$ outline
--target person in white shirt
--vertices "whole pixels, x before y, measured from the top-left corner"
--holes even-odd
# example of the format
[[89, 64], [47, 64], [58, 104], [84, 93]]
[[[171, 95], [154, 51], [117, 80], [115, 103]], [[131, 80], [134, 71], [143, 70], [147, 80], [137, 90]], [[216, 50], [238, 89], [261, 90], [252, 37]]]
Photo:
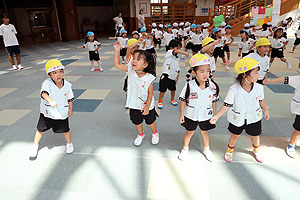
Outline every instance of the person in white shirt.
[[160, 24], [158, 29], [157, 30], [154, 35], [153, 42], [154, 40], [154, 46], [156, 49], [157, 45], [159, 45], [159, 49], [161, 49], [161, 39], [163, 38], [163, 34], [162, 29], [163, 31], [163, 26], [164, 25]]
[[174, 39], [169, 42], [170, 50], [167, 51], [165, 56], [163, 65], [162, 74], [159, 81], [159, 91], [160, 91], [158, 104], [158, 108], [161, 109], [163, 108], [163, 98], [166, 91], [169, 90], [171, 91], [171, 98], [170, 102], [173, 106], [177, 106], [177, 102], [175, 100], [176, 85], [178, 81], [180, 72], [180, 59], [177, 54], [182, 54], [188, 57], [189, 55], [188, 53], [180, 49], [182, 46], [180, 41]]
[[173, 38], [178, 40], [179, 36], [178, 35], [178, 27], [179, 29], [178, 25], [180, 25], [176, 22], [174, 23], [173, 24], [172, 32], [173, 34]]
[[140, 33], [140, 29], [144, 27], [146, 27], [145, 20], [145, 18], [143, 14], [144, 10], [142, 9], [140, 9], [138, 16], [138, 30]]
[[277, 78], [273, 79], [269, 79], [265, 82], [266, 84], [277, 83], [282, 83], [287, 84], [295, 88], [294, 97], [292, 98], [291, 105], [291, 113], [296, 115], [294, 125], [293, 123], [293, 128], [295, 129], [291, 136], [290, 140], [286, 148], [286, 152], [289, 157], [294, 158], [296, 157], [296, 153], [295, 146], [300, 137], [300, 76], [289, 76], [287, 77]]
[[169, 23], [166, 27], [166, 32], [164, 32], [163, 36], [166, 47], [166, 52], [170, 49], [169, 44], [169, 43], [173, 38], [174, 40], [172, 31], [172, 27]]
[[[143, 129], [143, 121], [145, 120], [146, 124], [151, 128], [152, 132], [152, 144], [155, 145], [159, 143], [159, 135], [156, 126], [155, 122], [157, 114], [155, 110], [154, 104], [153, 87], [153, 82], [155, 79], [156, 74], [155, 65], [156, 65], [154, 56], [146, 51], [142, 50], [135, 50], [133, 54], [133, 58], [130, 67], [119, 63], [119, 59], [120, 43], [116, 42], [114, 45], [114, 63], [115, 67], [123, 71], [128, 72], [128, 86], [126, 106], [129, 107], [130, 119], [136, 127], [138, 134], [134, 142], [134, 146], [140, 146], [145, 136]], [[140, 40], [137, 42], [141, 42]]]
[[294, 53], [294, 52], [296, 48], [300, 43], [300, 26], [299, 24], [298, 28], [295, 33], [296, 41], [295, 39], [294, 45], [291, 51], [290, 52], [290, 53]]
[[[16, 36], [17, 32], [14, 26], [8, 22], [11, 20], [9, 19], [8, 15], [4, 15], [0, 17], [2, 18], [3, 23], [0, 27], [0, 36], [4, 37], [3, 38], [4, 44], [13, 70], [19, 70], [23, 69], [22, 65], [21, 64], [21, 59], [20, 55], [21, 51], [20, 50], [18, 41]], [[17, 62], [17, 66], [16, 67], [15, 63], [13, 55], [17, 56], [16, 57]]]
[[220, 40], [221, 42], [215, 45], [215, 49], [214, 50], [213, 55], [215, 59], [215, 62], [217, 62], [217, 58], [220, 57], [222, 60], [224, 64], [224, 68], [227, 70], [229, 70], [229, 68], [226, 64], [226, 60], [224, 51], [223, 47], [224, 49], [226, 39], [223, 35], [222, 37], [221, 31], [219, 27], [215, 27], [217, 28], [214, 28], [213, 33], [214, 31], [213, 38], [215, 40]]
[[254, 53], [255, 43], [256, 41], [250, 38], [249, 37], [249, 31], [244, 29], [243, 28], [240, 32], [241, 40], [239, 44], [239, 50], [238, 57], [244, 57], [251, 53]]
[[159, 57], [158, 59], [157, 54], [154, 47], [154, 43], [152, 34], [149, 32], [144, 36], [144, 40], [145, 50], [147, 51], [155, 56], [158, 61], [159, 59]]
[[226, 22], [222, 22], [220, 28], [222, 36], [223, 35], [226, 33], [225, 30]]
[[191, 34], [190, 39], [191, 37], [191, 41], [193, 44], [192, 49], [192, 53], [194, 56], [197, 52], [198, 54], [202, 48], [202, 43], [203, 35], [201, 31], [201, 25], [197, 25], [197, 27], [195, 33]]
[[92, 72], [96, 71], [94, 65], [94, 61], [96, 61], [98, 65], [100, 71], [102, 72], [104, 71], [100, 64], [99, 50], [101, 46], [101, 43], [98, 42], [96, 37], [95, 36], [93, 32], [89, 31], [87, 34], [85, 42], [86, 43], [81, 46], [75, 48], [77, 49], [86, 48], [89, 50], [89, 59], [91, 63], [91, 70]]
[[181, 104], [180, 109], [180, 120], [181, 125], [185, 127], [186, 131], [184, 138], [184, 143], [183, 148], [180, 153], [178, 157], [180, 160], [184, 160], [187, 156], [189, 151], [189, 144], [192, 137], [197, 127], [199, 125], [201, 133], [204, 147], [203, 152], [209, 162], [214, 160], [214, 156], [209, 147], [209, 136], [208, 131], [214, 129], [215, 125], [210, 123], [209, 121], [216, 113], [216, 103], [218, 99], [219, 89], [218, 85], [209, 78], [210, 72], [210, 58], [202, 54], [196, 54], [190, 58], [190, 62], [189, 62], [192, 68], [192, 72], [196, 79], [187, 82], [182, 91], [180, 95]]
[[[194, 47], [194, 43], [193, 45], [192, 39], [194, 36], [194, 34], [196, 34], [196, 30], [197, 26], [196, 24], [192, 24], [190, 27], [190, 28], [187, 38], [184, 43], [186, 44], [185, 48], [185, 52], [186, 51], [190, 49], [191, 51]], [[196, 38], [196, 37], [195, 35], [195, 40]]]
[[256, 36], [261, 38], [264, 37], [269, 39], [270, 40], [273, 34], [272, 28], [270, 26], [269, 28], [267, 24], [263, 24], [262, 26], [262, 30], [261, 30], [260, 34], [256, 35]]
[[267, 106], [264, 100], [264, 89], [263, 85], [256, 83], [259, 77], [259, 63], [255, 60], [251, 58], [242, 58], [236, 62], [234, 68], [238, 75], [236, 79], [238, 81], [233, 85], [231, 86], [225, 99], [224, 104], [218, 112], [210, 121], [211, 124], [215, 124], [220, 117], [226, 112], [228, 111], [227, 118], [229, 122], [229, 126], [228, 129], [232, 134], [229, 141], [228, 148], [226, 152], [224, 157], [226, 162], [232, 162], [233, 158], [233, 153], [236, 143], [239, 138], [244, 129], [251, 137], [253, 149], [253, 153], [257, 161], [261, 163], [264, 162], [264, 157], [259, 149], [260, 143], [260, 137], [262, 130], [261, 122], [263, 117], [263, 113], [262, 108], [263, 108], [265, 112], [264, 116], [265, 120], [269, 120], [269, 111]]
[[180, 22], [182, 23], [179, 23], [178, 35], [179, 39], [178, 37], [179, 41], [181, 41], [181, 43], [184, 36], [184, 22]]
[[203, 24], [203, 29], [202, 30], [203, 34], [203, 38], [209, 37], [210, 36], [210, 32], [212, 27], [209, 26], [211, 25], [207, 22]]
[[283, 30], [282, 28], [278, 28], [274, 31], [274, 35], [273, 38], [271, 42], [272, 43], [272, 47], [270, 63], [270, 67], [276, 57], [280, 59], [282, 62], [286, 63], [288, 69], [291, 69], [291, 66], [289, 62], [284, 56], [284, 50], [285, 50], [288, 43], [288, 41], [283, 35]]
[[119, 15], [114, 18], [113, 17], [113, 21], [115, 22], [115, 30], [117, 31], [120, 25], [123, 26], [125, 25], [122, 18], [122, 13], [121, 12], [118, 14]]
[[229, 25], [228, 24], [225, 28], [225, 35], [224, 33], [225, 40], [225, 44], [223, 48], [224, 52], [226, 52], [227, 56], [227, 60], [230, 60], [230, 48], [229, 48], [232, 44], [234, 41], [234, 39], [231, 33], [231, 26]]
[[121, 46], [120, 55], [122, 58], [122, 64], [126, 63], [125, 62], [125, 58], [127, 50], [127, 46], [128, 38], [126, 38], [127, 34], [127, 32], [124, 28], [123, 30], [121, 30], [120, 34], [120, 38], [119, 36], [117, 37], [109, 37], [109, 39], [113, 39], [118, 41], [119, 43], [120, 41]]
[[215, 40], [209, 37], [205, 38], [204, 38], [202, 42], [203, 48], [201, 49], [201, 53], [207, 56], [210, 60], [210, 77], [213, 81], [214, 79], [214, 73], [216, 70], [216, 65], [215, 60], [213, 56], [213, 52], [214, 52], [215, 45], [219, 45], [217, 44], [221, 43], [221, 40]]
[[185, 22], [185, 26], [183, 30], [183, 34], [184, 46], [186, 49], [187, 42], [189, 37], [190, 27], [190, 23], [189, 22]]
[[71, 141], [71, 137], [68, 119], [69, 116], [70, 118], [73, 114], [72, 103], [74, 99], [74, 95], [71, 86], [73, 85], [67, 81], [63, 79], [64, 67], [61, 62], [55, 59], [51, 59], [46, 63], [45, 68], [47, 74], [49, 78], [43, 82], [41, 89], [40, 117], [37, 125], [37, 129], [34, 140], [33, 146], [30, 153], [30, 157], [33, 158], [37, 157], [38, 151], [39, 143], [44, 133], [48, 130], [52, 128], [54, 133], [64, 133], [65, 138], [67, 142], [66, 147], [66, 153], [70, 154], [74, 151], [74, 147]]

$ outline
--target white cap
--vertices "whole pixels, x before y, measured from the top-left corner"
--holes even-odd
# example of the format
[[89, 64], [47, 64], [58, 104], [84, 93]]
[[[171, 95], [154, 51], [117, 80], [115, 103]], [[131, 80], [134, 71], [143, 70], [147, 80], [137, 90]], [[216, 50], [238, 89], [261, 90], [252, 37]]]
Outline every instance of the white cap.
[[221, 25], [222, 26], [226, 26], [226, 22], [222, 22]]
[[288, 21], [287, 20], [283, 20], [282, 23], [284, 24], [288, 24]]
[[247, 24], [244, 24], [245, 29], [246, 28], [250, 27], [249, 23], [245, 23]]
[[173, 23], [173, 27], [178, 27], [178, 23], [174, 22], [176, 23]]
[[159, 27], [162, 28], [164, 27], [163, 24], [159, 24]]
[[270, 26], [273, 24], [270, 22], [268, 22], [267, 25]]
[[156, 23], [152, 23], [152, 27], [156, 27]]
[[179, 25], [180, 26], [184, 26], [184, 22], [180, 22]]
[[278, 26], [276, 25], [272, 25], [272, 30], [274, 28], [278, 28]]
[[255, 26], [255, 22], [251, 21], [253, 22], [250, 22], [250, 26]]
[[205, 28], [209, 27], [210, 24], [207, 22], [205, 22], [204, 25]]
[[191, 23], [187, 22], [186, 21], [185, 26], [189, 26], [190, 24]]

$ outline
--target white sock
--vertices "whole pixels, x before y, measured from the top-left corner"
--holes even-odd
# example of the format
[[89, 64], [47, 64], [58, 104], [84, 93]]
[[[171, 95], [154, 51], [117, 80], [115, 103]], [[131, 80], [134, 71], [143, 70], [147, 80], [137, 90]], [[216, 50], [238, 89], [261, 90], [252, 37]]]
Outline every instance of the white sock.
[[184, 150], [189, 150], [189, 147], [183, 147]]
[[94, 61], [91, 61], [91, 66], [93, 70], [94, 68]]
[[208, 145], [207, 147], [204, 147], [204, 150], [209, 150], [210, 149]]

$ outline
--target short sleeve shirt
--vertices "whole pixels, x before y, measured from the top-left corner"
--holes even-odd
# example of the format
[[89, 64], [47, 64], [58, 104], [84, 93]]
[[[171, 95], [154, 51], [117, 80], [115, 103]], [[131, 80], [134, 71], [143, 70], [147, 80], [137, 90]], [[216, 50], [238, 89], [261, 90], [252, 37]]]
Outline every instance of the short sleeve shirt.
[[86, 47], [84, 48], [88, 48], [89, 51], [95, 51], [96, 48], [100, 45], [102, 44], [97, 41], [93, 41], [95, 42], [88, 42], [82, 46]]
[[19, 45], [18, 41], [16, 36], [17, 32], [14, 26], [15, 25], [9, 24], [8, 25], [2, 24], [0, 27], [0, 35], [3, 36], [4, 43], [5, 47], [13, 46], [18, 45]]

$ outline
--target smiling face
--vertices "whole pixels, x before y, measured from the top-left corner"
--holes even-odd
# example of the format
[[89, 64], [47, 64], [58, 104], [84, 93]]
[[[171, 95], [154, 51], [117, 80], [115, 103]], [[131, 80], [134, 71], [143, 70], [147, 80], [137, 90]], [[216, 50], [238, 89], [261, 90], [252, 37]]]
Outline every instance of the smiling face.
[[283, 32], [280, 28], [278, 31], [277, 29], [276, 35], [277, 37], [281, 37], [283, 34]]
[[202, 83], [206, 81], [207, 81], [208, 78], [210, 73], [210, 66], [208, 65], [200, 65], [202, 66], [197, 66], [195, 71], [193, 70], [192, 72], [193, 74], [196, 78], [198, 82]]
[[94, 35], [90, 35], [92, 36], [88, 36], [89, 41], [92, 42], [94, 39]]
[[145, 61], [145, 57], [139, 53], [134, 53], [132, 63], [131, 61], [132, 67], [132, 69], [136, 71], [144, 71], [144, 70], [148, 65], [149, 64]]
[[56, 83], [61, 83], [63, 78], [63, 71], [64, 73], [63, 69], [58, 69], [60, 70], [56, 70], [54, 71], [49, 73], [49, 77]]
[[259, 77], [259, 68], [257, 67], [252, 70], [251, 71], [249, 75], [244, 75], [244, 79], [245, 79], [250, 82], [252, 83], [257, 82], [257, 81]]
[[231, 30], [230, 28], [226, 28], [225, 31], [227, 34], [230, 34]]

